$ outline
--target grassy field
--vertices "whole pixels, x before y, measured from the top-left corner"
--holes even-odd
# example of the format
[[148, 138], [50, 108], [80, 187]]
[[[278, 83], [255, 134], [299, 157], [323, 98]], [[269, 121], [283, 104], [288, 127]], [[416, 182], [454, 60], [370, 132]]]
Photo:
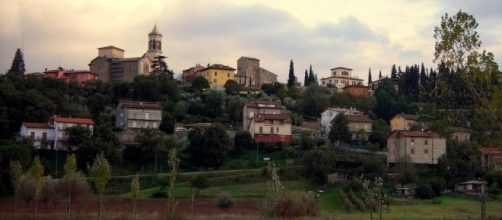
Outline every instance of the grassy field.
[[[416, 200], [416, 203], [412, 205], [391, 205], [389, 211], [384, 209], [383, 213], [383, 217], [386, 217], [402, 219], [475, 219], [480, 217], [480, 205], [479, 201], [473, 198], [462, 195], [446, 195], [439, 198], [441, 200], [441, 204], [432, 204], [431, 200]], [[365, 217], [369, 217], [369, 212], [363, 212], [357, 211], [350, 213], [345, 210], [339, 201], [339, 188], [331, 188], [321, 195], [320, 202], [321, 208], [323, 212], [331, 214], [341, 218]], [[487, 209], [487, 216], [502, 218], [502, 198], [499, 197], [497, 200], [487, 202], [486, 211]]]

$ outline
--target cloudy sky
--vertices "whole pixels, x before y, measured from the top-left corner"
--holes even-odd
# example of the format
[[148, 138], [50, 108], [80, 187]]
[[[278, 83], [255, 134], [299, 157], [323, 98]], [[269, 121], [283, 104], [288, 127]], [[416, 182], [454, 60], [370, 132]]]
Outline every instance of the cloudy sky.
[[483, 1], [479, 0], [448, 1], [426, 0], [422, 1], [400, 0], [365, 1], [305, 0], [149, 0], [142, 1], [124, 0], [73, 0], [69, 1], [35, 0], [18, 0], [14, 1], [0, 1], [0, 73], [5, 73], [10, 67], [16, 48], [23, 48], [28, 72], [42, 71], [46, 68], [53, 69], [59, 66], [70, 69], [88, 69], [89, 61], [97, 56], [97, 47], [113, 45], [126, 50], [126, 57], [141, 56], [147, 50], [147, 36], [155, 23], [163, 36], [163, 53], [168, 57], [168, 65], [177, 73], [196, 64], [219, 63], [236, 67], [236, 60], [241, 56], [251, 56], [261, 59], [261, 66], [279, 75], [279, 81], [286, 82], [290, 59], [294, 60], [296, 76], [303, 82], [303, 71], [311, 64], [320, 78], [328, 76], [330, 67], [343, 66], [353, 68], [356, 75], [365, 80], [370, 67], [375, 79], [380, 69], [383, 75], [388, 75], [392, 64], [403, 66], [423, 62], [427, 67], [436, 66], [432, 63], [434, 48], [433, 29], [438, 25], [444, 13], [454, 14], [460, 9], [474, 15], [479, 24], [478, 31], [483, 42], [482, 48], [494, 53], [497, 63], [502, 64], [502, 0]]

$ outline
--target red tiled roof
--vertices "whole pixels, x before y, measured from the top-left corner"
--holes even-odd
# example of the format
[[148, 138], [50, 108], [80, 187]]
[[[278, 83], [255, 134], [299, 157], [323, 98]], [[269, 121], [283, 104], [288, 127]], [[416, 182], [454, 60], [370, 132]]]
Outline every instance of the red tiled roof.
[[330, 70], [339, 69], [352, 70], [353, 70], [353, 69], [345, 67], [340, 66], [336, 67], [335, 67]]
[[131, 101], [122, 101], [118, 104], [125, 107], [130, 108], [149, 109], [156, 109], [161, 110], [162, 108], [160, 102], [149, 102]]
[[92, 125], [95, 124], [93, 120], [88, 118], [69, 118], [57, 116], [53, 116], [52, 119], [57, 122], [64, 123], [84, 124], [88, 124]]
[[204, 71], [208, 69], [216, 69], [227, 70], [234, 71], [235, 69], [231, 67], [225, 65], [219, 64], [212, 64], [214, 65], [210, 65], [210, 66], [203, 69], [200, 71]]
[[373, 121], [366, 115], [346, 115], [346, 117], [349, 123], [350, 122], [365, 122], [370, 123]]
[[346, 76], [331, 76], [329, 77], [321, 78], [321, 80], [332, 79], [330, 78], [344, 79], [348, 79], [360, 81], [364, 81], [363, 80], [358, 78]]
[[24, 122], [21, 124], [27, 128], [35, 128], [48, 129], [52, 128], [47, 124], [49, 123], [44, 123], [28, 122]]
[[286, 114], [258, 114], [254, 119], [255, 122], [263, 122], [269, 120], [277, 120], [286, 123], [290, 123], [292, 122], [290, 116]]
[[423, 137], [434, 138], [441, 137], [440, 135], [434, 132], [428, 131], [424, 132], [420, 131], [401, 131], [397, 130], [397, 131], [392, 132], [390, 136], [392, 136], [396, 134], [399, 134], [406, 137]]
[[501, 154], [502, 156], [502, 148], [496, 147], [482, 147], [478, 150], [480, 150], [482, 154], [494, 155], [495, 154]]
[[278, 109], [282, 109], [282, 106], [280, 102], [270, 101], [261, 100], [258, 100], [254, 101], [250, 101], [245, 103], [245, 106], [253, 108], [261, 108]]
[[393, 117], [397, 117], [398, 116], [404, 118], [406, 120], [412, 120], [416, 121], [418, 117], [417, 115], [412, 115], [402, 114], [398, 114], [395, 116]]

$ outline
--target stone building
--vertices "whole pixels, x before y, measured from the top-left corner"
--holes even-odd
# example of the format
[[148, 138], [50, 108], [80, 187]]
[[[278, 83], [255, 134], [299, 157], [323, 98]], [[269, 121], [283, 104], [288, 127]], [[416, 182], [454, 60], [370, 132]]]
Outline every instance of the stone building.
[[48, 70], [44, 71], [44, 76], [42, 77], [60, 79], [66, 82], [67, 83], [73, 82], [81, 86], [87, 81], [93, 80], [97, 80], [97, 74], [87, 70], [66, 70], [60, 67], [61, 68], [59, 68], [55, 70]]
[[124, 58], [125, 50], [114, 46], [98, 47], [98, 56], [89, 62], [90, 71], [94, 73], [98, 74], [98, 79], [105, 82], [112, 82], [125, 81], [129, 82], [133, 81], [136, 76], [141, 75], [148, 75], [152, 70], [152, 65], [156, 58], [162, 54], [161, 44], [162, 36], [157, 30], [156, 25], [148, 35], [148, 48], [146, 53], [138, 57]]
[[250, 101], [245, 103], [243, 109], [243, 129], [248, 131], [250, 123], [250, 120], [258, 114], [281, 114], [282, 110], [282, 106], [280, 102], [258, 100], [254, 101]]
[[352, 69], [344, 67], [336, 67], [331, 69], [331, 76], [325, 78], [321, 78], [321, 86], [330, 87], [334, 87], [340, 89], [342, 89], [347, 86], [352, 85], [362, 85], [363, 80], [356, 77], [352, 76]]
[[239, 84], [243, 86], [260, 87], [264, 84], [271, 84], [277, 81], [277, 75], [261, 67], [260, 66], [260, 60], [256, 58], [250, 57], [246, 57], [242, 56], [237, 61], [237, 73], [235, 79]]
[[197, 72], [198, 72], [205, 68], [205, 67], [199, 64], [197, 64], [194, 66], [189, 68], [182, 71], [182, 82], [185, 83], [192, 83], [192, 82], [197, 76]]
[[396, 114], [390, 121], [390, 125], [391, 131], [402, 130], [410, 130], [410, 129], [414, 123], [416, 125], [418, 116], [414, 115], [400, 114]]
[[351, 95], [360, 97], [364, 96], [368, 96], [369, 92], [368, 86], [360, 85], [361, 84], [358, 84], [354, 85], [349, 85], [344, 87], [343, 90], [345, 92], [351, 94]]
[[389, 135], [387, 142], [387, 163], [405, 163], [428, 164], [437, 164], [440, 157], [446, 153], [446, 139], [438, 134], [433, 132], [409, 131], [396, 130]]
[[351, 134], [351, 141], [366, 142], [367, 142], [370, 134], [371, 134], [372, 130], [372, 120], [366, 115], [347, 115], [348, 127], [349, 131]]
[[336, 115], [340, 113], [344, 113], [346, 115], [362, 115], [363, 113], [359, 111], [354, 108], [346, 108], [334, 107], [330, 107], [321, 113], [321, 132], [325, 135], [329, 134], [332, 125], [332, 121], [336, 116]]

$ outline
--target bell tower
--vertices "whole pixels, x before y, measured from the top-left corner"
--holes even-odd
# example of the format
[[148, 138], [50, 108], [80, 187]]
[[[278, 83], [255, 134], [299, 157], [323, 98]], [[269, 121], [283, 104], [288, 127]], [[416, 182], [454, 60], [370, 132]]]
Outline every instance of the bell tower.
[[153, 29], [148, 35], [149, 40], [148, 43], [148, 49], [146, 55], [153, 61], [157, 59], [154, 57], [161, 55], [162, 53], [161, 45], [162, 39], [162, 34], [157, 31], [157, 29], [156, 24]]

